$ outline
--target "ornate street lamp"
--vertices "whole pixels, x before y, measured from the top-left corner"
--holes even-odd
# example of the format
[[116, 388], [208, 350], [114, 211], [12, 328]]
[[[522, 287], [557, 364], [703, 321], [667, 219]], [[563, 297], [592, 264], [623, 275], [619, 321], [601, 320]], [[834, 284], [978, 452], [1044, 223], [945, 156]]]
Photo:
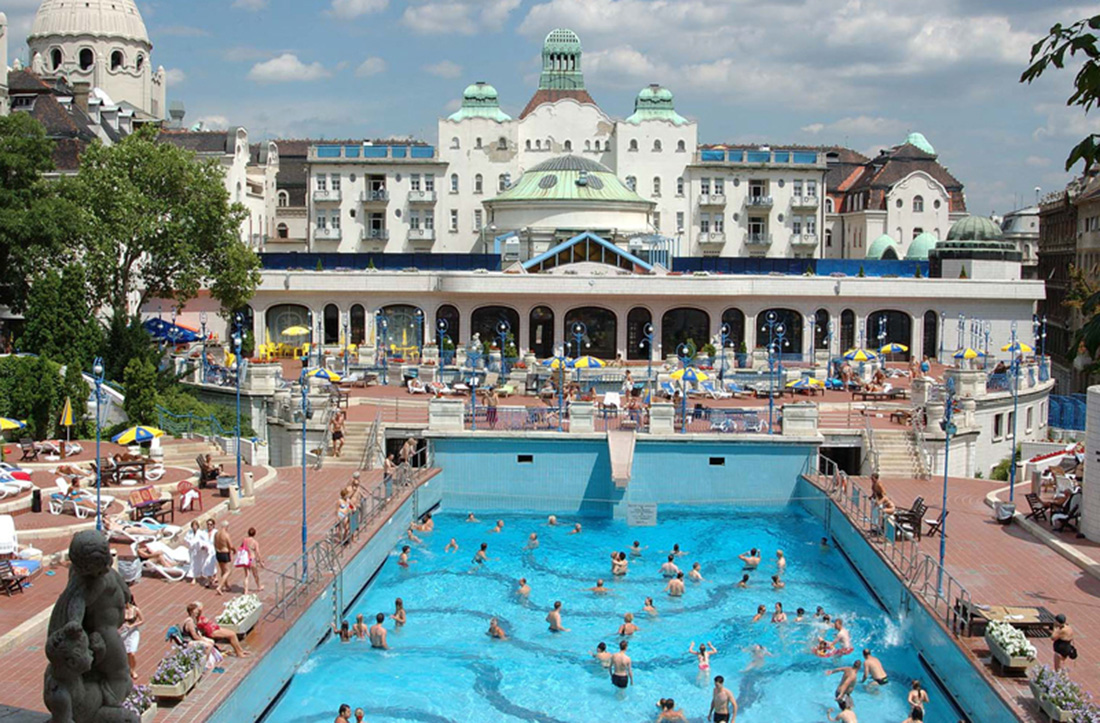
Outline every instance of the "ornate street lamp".
[[204, 311], [200, 313], [200, 323], [202, 338], [201, 376], [201, 383], [206, 383], [207, 379], [207, 324], [208, 318], [207, 313]]
[[388, 384], [388, 363], [386, 346], [386, 342], [388, 326], [388, 320], [380, 309], [376, 314], [376, 338], [378, 351], [381, 357], [383, 386]]
[[103, 406], [102, 386], [104, 379], [105, 370], [102, 358], [96, 356], [93, 366], [93, 379], [95, 387], [96, 405], [95, 419], [96, 431], [96, 494], [97, 500], [96, 529], [102, 532], [102, 510], [101, 499], [102, 477], [101, 434], [102, 404]]
[[950, 445], [952, 436], [957, 432], [957, 427], [953, 421], [955, 398], [955, 380], [953, 376], [947, 379], [944, 417], [940, 423], [941, 429], [945, 435], [944, 468], [941, 513], [938, 580], [937, 578], [937, 593], [942, 595], [943, 587], [943, 576], [945, 560], [947, 531], [946, 527]]
[[235, 330], [232, 337], [235, 355], [234, 362], [234, 368], [236, 380], [236, 477], [238, 493], [240, 492], [242, 483], [241, 446], [241, 372], [243, 366], [241, 362], [243, 326], [243, 315], [238, 312], [235, 316]]
[[501, 366], [501, 376], [506, 379], [508, 373], [507, 358], [507, 338], [511, 330], [510, 322], [503, 318], [498, 321], [496, 327], [496, 331], [500, 340]]

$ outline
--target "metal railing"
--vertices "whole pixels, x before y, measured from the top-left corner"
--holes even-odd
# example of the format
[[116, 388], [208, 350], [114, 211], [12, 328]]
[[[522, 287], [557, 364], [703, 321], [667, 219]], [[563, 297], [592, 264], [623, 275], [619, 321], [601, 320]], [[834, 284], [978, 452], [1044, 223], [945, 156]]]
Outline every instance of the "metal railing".
[[190, 437], [199, 436], [209, 438], [234, 436], [236, 432], [227, 432], [213, 415], [205, 417], [199, 416], [189, 413], [185, 415], [175, 414], [161, 406], [157, 406], [158, 428], [175, 437]]
[[382, 450], [379, 444], [379, 437], [382, 419], [381, 413], [376, 415], [368, 432], [367, 444], [360, 462], [359, 470], [373, 470], [377, 461], [381, 460], [382, 456]]
[[875, 444], [873, 422], [873, 416], [864, 414], [864, 432], [867, 448], [867, 454], [865, 459], [869, 458], [872, 466], [872, 472], [878, 473], [880, 463], [879, 452]]
[[[697, 406], [688, 410], [687, 431], [691, 433], [735, 434], [766, 434], [769, 430], [766, 408], [710, 408]], [[677, 406], [676, 429], [682, 429], [684, 424]], [[775, 432], [780, 431], [780, 421], [778, 418], [775, 422]]]
[[926, 411], [924, 407], [915, 406], [911, 409], [910, 416], [914, 441], [917, 453], [918, 465], [918, 476], [923, 479], [929, 478], [932, 473], [932, 454], [927, 441]]
[[920, 550], [919, 540], [912, 534], [912, 530], [899, 527], [894, 516], [883, 514], [882, 508], [844, 473], [837, 464], [826, 456], [817, 454], [815, 473], [805, 476], [816, 477], [818, 485], [891, 565], [909, 592], [923, 600], [946, 627], [955, 632], [955, 622], [961, 614], [965, 626], [966, 616], [972, 607], [970, 594], [964, 586], [932, 557]]

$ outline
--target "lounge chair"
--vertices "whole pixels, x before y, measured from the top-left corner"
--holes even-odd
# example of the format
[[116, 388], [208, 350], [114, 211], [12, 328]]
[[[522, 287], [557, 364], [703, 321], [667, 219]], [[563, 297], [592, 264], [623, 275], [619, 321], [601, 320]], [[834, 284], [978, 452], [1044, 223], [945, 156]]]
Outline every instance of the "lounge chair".
[[925, 519], [924, 521], [928, 528], [925, 536], [933, 537], [937, 534], [943, 535], [943, 525], [946, 519], [949, 514], [949, 510], [944, 510], [938, 517], [931, 519]]
[[196, 462], [198, 470], [197, 475], [199, 483], [198, 485], [200, 489], [205, 487], [210, 482], [216, 482], [220, 475], [219, 471], [216, 466], [207, 466], [204, 453], [196, 456]]
[[1078, 528], [1080, 519], [1082, 492], [1079, 490], [1073, 493], [1060, 511], [1052, 513], [1050, 519], [1054, 531], [1063, 531], [1068, 527], [1079, 532]]
[[924, 502], [922, 497], [918, 497], [914, 502], [912, 507], [908, 509], [897, 509], [894, 514], [894, 518], [897, 536], [904, 535], [921, 539], [922, 535], [922, 530], [921, 525], [924, 515], [927, 511], [927, 507]]
[[17, 538], [13, 515], [0, 515], [0, 555], [14, 555], [18, 549]]
[[407, 386], [408, 392], [411, 394], [428, 394], [429, 391], [425, 384], [418, 379], [408, 379]]
[[1048, 512], [1046, 507], [1039, 496], [1033, 493], [1028, 493], [1024, 495], [1030, 507], [1030, 512], [1026, 515], [1024, 519], [1030, 519], [1048, 521]]
[[623, 405], [622, 404], [621, 394], [618, 392], [606, 392], [601, 403], [601, 408], [605, 409], [613, 409], [617, 411], [621, 410]]
[[[54, 515], [60, 515], [67, 509], [72, 509], [74, 515], [79, 519], [85, 519], [96, 512], [96, 494], [89, 490], [80, 490], [74, 495], [70, 495], [71, 488], [68, 482], [61, 478], [55, 480], [58, 491], [50, 495], [48, 506], [49, 512]], [[100, 494], [100, 511], [106, 511], [114, 501], [114, 497]]]
[[[60, 443], [52, 441], [45, 441], [39, 444], [39, 450], [50, 455], [61, 456], [61, 450]], [[83, 448], [78, 443], [72, 442], [62, 442], [65, 446], [65, 456], [74, 456], [83, 453]]]
[[709, 380], [701, 382], [700, 386], [702, 391], [711, 398], [716, 400], [721, 399], [727, 399], [733, 396], [731, 392], [715, 388], [713, 382]]
[[160, 541], [146, 542], [148, 549], [156, 553], [161, 553], [176, 562], [180, 563], [181, 567], [165, 567], [157, 564], [151, 560], [142, 559], [138, 553], [138, 548], [141, 543], [135, 543], [131, 545], [131, 550], [135, 558], [141, 560], [144, 571], [161, 576], [170, 581], [179, 581], [183, 579], [186, 573], [185, 565], [190, 562], [190, 555], [187, 547], [183, 546], [173, 548]]
[[510, 383], [506, 383], [502, 385], [497, 389], [498, 395], [502, 397], [509, 397], [515, 395], [517, 392], [516, 387]]
[[733, 380], [727, 380], [724, 385], [725, 391], [732, 397], [739, 397], [749, 393], [739, 383]]
[[23, 584], [26, 580], [28, 576], [18, 573], [13, 566], [12, 561], [3, 559], [0, 563], [0, 586], [8, 596], [12, 596], [15, 592], [24, 593]]
[[19, 441], [19, 445], [22, 452], [21, 461], [35, 461], [38, 459], [39, 449], [33, 440], [29, 438], [24, 438]]
[[171, 582], [175, 582], [182, 581], [186, 574], [185, 568], [167, 567], [161, 566], [150, 560], [142, 560], [141, 562], [143, 571], [162, 576], [167, 580]]
[[660, 393], [670, 399], [674, 399], [680, 392], [668, 381], [662, 381], [660, 384]]
[[20, 491], [28, 491], [33, 489], [34, 485], [29, 479], [29, 475], [25, 474], [18, 474], [10, 472], [4, 470], [0, 470], [0, 483], [16, 488]]

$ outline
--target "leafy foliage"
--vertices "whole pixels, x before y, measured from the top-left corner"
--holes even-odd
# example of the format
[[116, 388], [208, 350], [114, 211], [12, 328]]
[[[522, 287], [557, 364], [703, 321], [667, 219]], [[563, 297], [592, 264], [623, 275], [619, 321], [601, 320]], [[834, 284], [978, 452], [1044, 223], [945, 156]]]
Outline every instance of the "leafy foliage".
[[26, 421], [27, 426], [22, 435], [42, 439], [56, 430], [64, 400], [59, 365], [41, 357], [13, 357], [0, 358], [0, 416]]
[[155, 367], [147, 360], [140, 358], [133, 358], [126, 367], [123, 376], [126, 391], [124, 404], [124, 408], [132, 424], [153, 424], [156, 415], [157, 395], [157, 372]]
[[103, 343], [102, 331], [89, 306], [84, 274], [80, 266], [74, 263], [65, 267], [61, 275], [51, 267], [34, 282], [27, 299], [25, 331], [19, 342], [19, 350], [41, 355], [58, 362], [74, 362], [85, 368], [90, 368]]
[[[1087, 114], [1100, 100], [1100, 50], [1097, 46], [1096, 31], [1100, 30], [1100, 15], [1096, 15], [1064, 27], [1061, 23], [1053, 26], [1046, 37], [1040, 40], [1032, 47], [1030, 65], [1021, 76], [1021, 82], [1031, 83], [1040, 77], [1050, 68], [1064, 69], [1068, 55], [1073, 60], [1079, 53], [1086, 58], [1074, 78], [1074, 91], [1067, 100], [1067, 106], [1078, 106]], [[1080, 161], [1084, 161], [1086, 174], [1100, 159], [1100, 134], [1091, 133], [1073, 148], [1066, 162], [1067, 172]]]

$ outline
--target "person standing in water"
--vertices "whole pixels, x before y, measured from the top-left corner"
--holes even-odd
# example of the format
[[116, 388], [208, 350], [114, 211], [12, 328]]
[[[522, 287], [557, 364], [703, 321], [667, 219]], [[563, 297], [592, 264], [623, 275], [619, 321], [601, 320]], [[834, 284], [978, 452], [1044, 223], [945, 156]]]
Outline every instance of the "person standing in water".
[[387, 632], [384, 627], [385, 614], [380, 612], [376, 616], [376, 624], [370, 627], [368, 633], [372, 648], [384, 650], [388, 650], [387, 637]]
[[738, 708], [736, 700], [732, 692], [724, 687], [724, 676], [715, 676], [714, 681], [714, 687], [711, 704], [708, 714], [707, 719], [716, 723], [735, 723]]
[[689, 646], [688, 653], [697, 658], [700, 684], [703, 684], [709, 675], [710, 665], [710, 657], [718, 652], [716, 648], [709, 642], [701, 644], [697, 651], [693, 640]]
[[685, 591], [685, 585], [683, 581], [683, 572], [678, 572], [676, 577], [669, 580], [665, 589], [671, 597], [681, 597]]
[[624, 616], [624, 622], [620, 627], [618, 633], [619, 636], [628, 636], [632, 635], [639, 630], [638, 626], [633, 622], [634, 618], [633, 614], [628, 612]]
[[619, 645], [619, 651], [611, 656], [611, 680], [613, 685], [620, 689], [620, 693], [633, 683], [632, 661], [627, 654], [628, 641], [622, 640]]
[[395, 613], [391, 616], [395, 623], [395, 626], [399, 628], [405, 624], [407, 620], [407, 615], [404, 607], [402, 598], [398, 597], [395, 601]]
[[555, 601], [553, 608], [547, 616], [546, 620], [549, 624], [549, 630], [552, 632], [568, 632], [568, 628], [562, 626], [561, 611], [562, 605], [561, 601]]

